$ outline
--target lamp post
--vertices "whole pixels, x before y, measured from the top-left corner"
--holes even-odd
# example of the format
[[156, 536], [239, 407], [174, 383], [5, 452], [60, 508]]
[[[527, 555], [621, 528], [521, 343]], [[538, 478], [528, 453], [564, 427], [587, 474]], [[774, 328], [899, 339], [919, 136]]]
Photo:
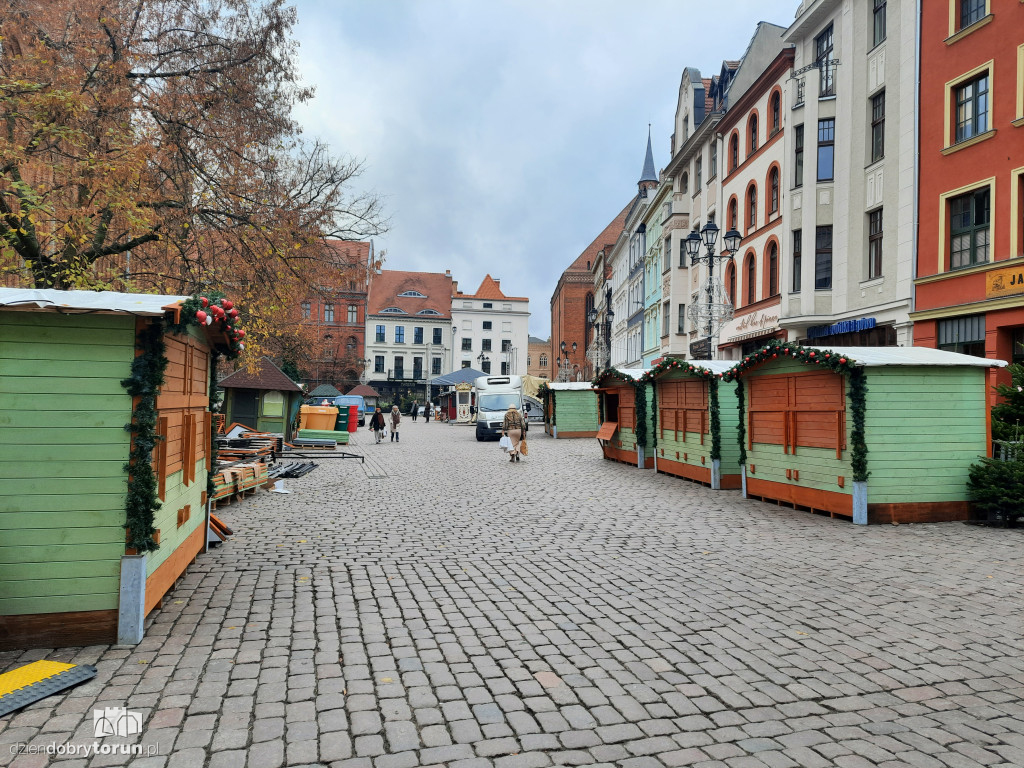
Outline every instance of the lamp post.
[[362, 367], [362, 371], [359, 378], [361, 384], [366, 384], [368, 379], [368, 375], [367, 370], [372, 361], [368, 358], [364, 358], [358, 362], [360, 362]]
[[[561, 355], [559, 359], [559, 365], [558, 382], [567, 382], [572, 380], [572, 375], [575, 365], [571, 363], [568, 349], [565, 340], [560, 343]], [[577, 342], [572, 342], [571, 347], [572, 353], [575, 354], [577, 349]]]
[[480, 365], [480, 370], [487, 374], [491, 373], [488, 371], [484, 371], [483, 368], [484, 364], [489, 364], [490, 360], [488, 356], [482, 351], [476, 358]]
[[[702, 263], [708, 264], [708, 274], [705, 288], [706, 296], [706, 303], [703, 307], [698, 303], [691, 306], [690, 317], [697, 326], [704, 325], [706, 329], [706, 339], [691, 346], [691, 356], [696, 359], [713, 359], [713, 342], [714, 336], [724, 323], [733, 317], [734, 308], [728, 296], [724, 295], [720, 284], [714, 281], [714, 261], [728, 259], [737, 248], [742, 237], [739, 232], [734, 229], [727, 231], [724, 236], [724, 250], [716, 254], [714, 250], [720, 228], [710, 221], [705, 224], [700, 233], [692, 231], [685, 241], [687, 253], [690, 257], [692, 266]], [[700, 252], [702, 243], [706, 250], [702, 256]]]

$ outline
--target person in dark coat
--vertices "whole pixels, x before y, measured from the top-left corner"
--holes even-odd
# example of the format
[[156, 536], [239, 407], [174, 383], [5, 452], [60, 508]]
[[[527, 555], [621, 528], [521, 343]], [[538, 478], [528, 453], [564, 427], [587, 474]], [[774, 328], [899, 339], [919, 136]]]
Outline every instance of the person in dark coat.
[[411, 418], [412, 422], [416, 422], [417, 417], [418, 405], [418, 401], [414, 400], [412, 404], [411, 413]]
[[386, 428], [385, 417], [380, 407], [378, 406], [370, 420], [370, 429], [374, 432], [375, 438], [375, 442], [379, 444], [382, 440]]
[[425, 410], [424, 417], [425, 421], [429, 422], [430, 420], [432, 407], [431, 402], [427, 399], [425, 406]]

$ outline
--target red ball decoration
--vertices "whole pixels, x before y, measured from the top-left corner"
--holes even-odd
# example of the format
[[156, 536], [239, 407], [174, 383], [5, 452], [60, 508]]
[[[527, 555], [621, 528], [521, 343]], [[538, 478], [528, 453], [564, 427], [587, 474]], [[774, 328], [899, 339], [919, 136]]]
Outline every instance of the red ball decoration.
[[226, 299], [221, 301], [221, 305], [223, 309], [228, 310], [232, 309], [234, 305], [232, 301]]
[[846, 358], [840, 358], [840, 362], [841, 364], [845, 364], [847, 362]]
[[237, 334], [240, 338], [244, 338], [246, 332], [242, 329], [237, 330]]
[[777, 358], [777, 354], [774, 354], [773, 352], [772, 357], [773, 359]]
[[814, 358], [816, 354], [816, 353], [812, 351], [812, 352], [809, 353], [809, 357], [812, 358]]
[[204, 308], [209, 306], [209, 299], [206, 297], [200, 297], [200, 299], [201, 303]]
[[195, 315], [196, 320], [201, 324], [205, 322], [207, 316], [206, 312], [202, 310], [198, 310]]
[[228, 314], [233, 320], [239, 316], [239, 311], [235, 308], [231, 308]]

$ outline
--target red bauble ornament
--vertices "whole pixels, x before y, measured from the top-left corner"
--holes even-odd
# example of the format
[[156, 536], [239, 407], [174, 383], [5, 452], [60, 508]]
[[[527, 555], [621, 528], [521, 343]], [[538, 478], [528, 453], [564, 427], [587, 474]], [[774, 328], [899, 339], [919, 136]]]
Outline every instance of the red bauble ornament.
[[201, 324], [205, 322], [207, 316], [206, 312], [202, 310], [198, 310], [195, 315], [196, 320]]
[[209, 306], [209, 299], [206, 297], [200, 297], [200, 299], [201, 303], [204, 308]]
[[846, 358], [840, 358], [840, 362], [841, 364], [845, 364], [847, 362]]
[[774, 359], [777, 358], [777, 354], [772, 354], [772, 358]]
[[232, 301], [226, 299], [221, 301], [221, 305], [223, 309], [228, 310], [232, 309], [234, 305]]
[[244, 338], [246, 332], [242, 329], [237, 330], [237, 334], [240, 338]]
[[812, 352], [809, 353], [809, 357], [812, 358], [814, 358], [816, 354], [816, 353], [812, 351]]

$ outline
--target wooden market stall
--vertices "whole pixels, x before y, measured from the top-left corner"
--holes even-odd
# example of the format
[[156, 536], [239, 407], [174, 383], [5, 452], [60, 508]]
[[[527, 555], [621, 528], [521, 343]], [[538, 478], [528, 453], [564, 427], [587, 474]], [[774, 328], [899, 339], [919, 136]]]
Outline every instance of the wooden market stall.
[[606, 459], [632, 464], [641, 468], [654, 468], [653, 439], [652, 386], [641, 379], [648, 369], [619, 369], [611, 368], [598, 375], [592, 383], [598, 395], [600, 427], [596, 436]]
[[787, 344], [767, 346], [742, 361], [725, 377], [737, 379], [744, 436], [741, 451], [746, 496], [785, 503], [803, 509], [848, 518], [859, 524], [929, 522], [967, 520], [969, 507], [966, 485], [971, 464], [989, 453], [989, 399], [987, 368], [1005, 366], [1005, 362], [920, 347], [851, 347], [820, 349]]
[[223, 408], [228, 425], [240, 424], [256, 432], [283, 434], [286, 441], [290, 441], [295, 437], [293, 425], [302, 400], [302, 390], [268, 357], [263, 357], [252, 372], [244, 367], [227, 376], [218, 383], [218, 387], [224, 390], [225, 396]]
[[186, 297], [81, 291], [0, 289], [0, 614], [0, 649], [72, 646], [141, 641], [143, 621], [205, 546], [207, 481], [211, 449], [210, 374], [214, 351], [232, 355], [238, 351], [241, 332], [231, 326], [234, 318], [218, 306], [216, 321], [197, 321], [198, 300]]
[[741, 485], [737, 432], [738, 416], [735, 381], [726, 381], [721, 377], [732, 368], [734, 362], [710, 360], [690, 361], [667, 358], [651, 369], [644, 378], [654, 386], [655, 418], [655, 466], [658, 471], [709, 485], [713, 489], [739, 489]]
[[567, 438], [596, 437], [599, 428], [598, 417], [598, 397], [590, 382], [548, 382], [542, 389], [544, 400], [544, 416], [545, 432], [556, 438]]

